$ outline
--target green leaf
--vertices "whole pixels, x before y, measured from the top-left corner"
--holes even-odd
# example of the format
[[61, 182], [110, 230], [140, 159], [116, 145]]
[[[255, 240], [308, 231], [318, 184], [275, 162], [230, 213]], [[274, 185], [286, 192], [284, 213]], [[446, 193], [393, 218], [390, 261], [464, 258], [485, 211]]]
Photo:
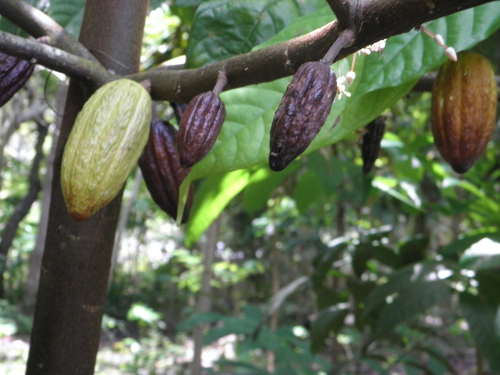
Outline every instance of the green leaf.
[[490, 370], [494, 373], [500, 372], [500, 339], [494, 335], [496, 330], [498, 333], [498, 327], [495, 327], [495, 320], [497, 314], [497, 310], [485, 304], [479, 297], [466, 293], [461, 293], [460, 296], [459, 306], [462, 313], [469, 325], [469, 328], [476, 345], [482, 354], [489, 362]]
[[[241, 192], [248, 183], [250, 179], [251, 174], [249, 170], [239, 170], [226, 174], [213, 176], [205, 180], [197, 191], [188, 223], [186, 227], [186, 236], [185, 241], [187, 247], [191, 247], [201, 235], [220, 214], [227, 205], [237, 194]], [[189, 185], [189, 181], [184, 181], [183, 184]]]
[[253, 48], [253, 50], [261, 49], [269, 46], [288, 41], [289, 40], [313, 31], [337, 19], [329, 6], [325, 6], [311, 13], [296, 19], [289, 25], [267, 41]]
[[190, 33], [188, 48], [186, 52], [186, 66], [190, 68], [202, 66], [208, 63], [225, 59], [243, 53], [248, 52], [255, 46], [266, 41], [288, 25], [296, 18], [325, 6], [323, 0], [314, 0], [305, 2], [297, 0], [275, 0], [271, 1], [261, 0], [209, 0], [202, 3], [197, 9]]
[[395, 188], [399, 182], [395, 179], [386, 178], [381, 176], [376, 176], [372, 181], [372, 186], [386, 193], [396, 199], [404, 203], [410, 207], [419, 211], [423, 211], [421, 207], [418, 206], [409, 198], [396, 190]]
[[325, 193], [322, 186], [321, 182], [317, 176], [314, 172], [309, 170], [302, 174], [298, 178], [293, 195], [293, 199], [295, 200], [297, 207], [300, 213], [303, 213], [313, 204]]
[[224, 359], [220, 359], [216, 363], [220, 367], [225, 370], [229, 369], [233, 371], [236, 370], [241, 369], [237, 374], [252, 375], [270, 375], [270, 373], [264, 370], [254, 366], [248, 363], [239, 361], [232, 361]]
[[332, 331], [337, 332], [342, 328], [344, 320], [349, 311], [349, 304], [345, 303], [341, 303], [336, 305], [328, 307], [319, 312], [316, 318], [312, 324], [311, 335], [311, 350], [313, 353], [317, 353], [325, 346], [325, 342]]
[[496, 268], [500, 267], [500, 242], [494, 241], [489, 238], [483, 238], [469, 247], [459, 259], [459, 263], [458, 265], [459, 269], [466, 269], [475, 270]]
[[[446, 60], [443, 49], [424, 33], [413, 30], [407, 33], [390, 38], [381, 56], [376, 54], [368, 55], [362, 70], [359, 75], [362, 79], [357, 90], [364, 92], [372, 91], [381, 87], [396, 86], [415, 79], [427, 72], [435, 69]], [[458, 51], [467, 49], [490, 35], [500, 27], [500, 9], [496, 3], [490, 3], [435, 20], [425, 25], [435, 33], [441, 34], [448, 45], [453, 47]]]
[[78, 38], [83, 18], [85, 8], [86, 0], [52, 0], [49, 12], [49, 16], [50, 16], [70, 33], [73, 37]]
[[244, 196], [243, 200], [245, 208], [248, 212], [253, 213], [265, 206], [269, 198], [273, 192], [282, 182], [286, 177], [298, 169], [301, 163], [293, 162], [289, 167], [282, 171], [278, 172], [273, 172], [266, 166], [262, 166], [253, 173], [249, 181], [247, 186], [244, 190]]
[[479, 241], [484, 238], [489, 238], [494, 241], [500, 242], [500, 232], [487, 232], [485, 233], [481, 233], [465, 237], [457, 240], [441, 248], [438, 252], [442, 255], [448, 257], [456, 255], [463, 252]]
[[399, 245], [399, 255], [401, 264], [405, 265], [418, 262], [423, 260], [425, 256], [425, 252], [428, 246], [429, 246], [430, 238], [426, 236], [412, 238], [400, 244]]
[[[326, 124], [306, 152], [307, 153], [336, 142], [364, 125], [394, 103], [408, 92], [416, 81], [423, 73], [436, 69], [445, 59], [443, 52], [431, 39], [419, 32], [411, 32], [390, 38], [384, 51], [380, 54], [373, 53], [368, 56], [360, 55], [356, 62], [356, 79], [349, 91], [353, 94], [349, 99], [343, 98], [335, 102]], [[233, 90], [224, 93], [220, 96], [226, 105], [227, 118], [217, 142], [209, 155], [192, 169], [190, 178], [195, 179], [266, 163], [268, 158], [269, 131], [275, 112], [290, 79], [286, 78], [275, 81]], [[487, 4], [429, 23], [428, 27], [444, 35], [447, 42], [459, 49], [467, 48], [487, 37], [500, 26], [500, 10], [496, 4]], [[334, 65], [333, 69], [341, 75], [346, 73], [350, 68], [349, 62], [345, 59]], [[311, 29], [319, 28], [325, 24], [325, 19], [310, 17], [308, 24]], [[417, 205], [394, 190], [387, 191], [411, 206], [418, 209]], [[292, 23], [287, 37], [294, 36], [298, 29], [296, 23]], [[332, 130], [331, 127], [340, 115], [340, 121]], [[287, 33], [289, 28], [285, 28], [281, 33]]]
[[427, 309], [450, 298], [451, 296], [451, 291], [445, 279], [452, 274], [450, 270], [438, 262], [426, 262], [410, 265], [400, 269], [390, 274], [386, 283], [381, 285], [373, 290], [368, 299], [366, 304], [365, 315], [376, 311], [379, 316], [378, 320], [377, 327], [380, 332], [388, 331], [394, 328], [397, 324], [401, 323], [419, 313], [423, 313]]
[[194, 327], [199, 324], [210, 323], [219, 321], [224, 319], [224, 315], [218, 313], [212, 312], [207, 312], [205, 313], [195, 313], [185, 320], [178, 324], [176, 328], [181, 331], [192, 329]]

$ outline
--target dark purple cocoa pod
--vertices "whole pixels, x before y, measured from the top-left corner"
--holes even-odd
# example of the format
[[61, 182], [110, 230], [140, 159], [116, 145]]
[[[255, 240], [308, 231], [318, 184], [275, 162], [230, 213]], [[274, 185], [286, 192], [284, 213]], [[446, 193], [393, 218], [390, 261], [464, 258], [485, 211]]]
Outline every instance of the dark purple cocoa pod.
[[14, 94], [22, 88], [33, 72], [34, 68], [34, 64], [28, 61], [20, 59], [19, 58], [2, 53], [0, 53], [0, 107], [2, 106], [10, 100]]
[[[139, 160], [139, 164], [147, 187], [155, 203], [172, 218], [176, 220], [179, 197], [179, 187], [189, 173], [189, 169], [183, 168], [180, 164], [177, 151], [176, 140], [177, 130], [169, 123], [164, 123], [157, 119], [152, 119], [149, 138], [144, 150]], [[191, 185], [189, 192], [181, 223], [187, 222], [192, 204], [194, 191]]]
[[182, 117], [188, 105], [189, 104], [182, 103], [178, 103], [170, 102], [170, 106], [172, 107], [174, 114], [175, 117], [177, 121], [177, 124], [180, 124], [181, 120]]
[[177, 136], [177, 144], [180, 162], [183, 167], [187, 168], [192, 166], [204, 158], [212, 148], [219, 134], [226, 115], [224, 104], [215, 92], [209, 91], [198, 95], [191, 100], [182, 117], [179, 127], [179, 132]]
[[324, 124], [329, 114], [336, 95], [337, 86], [335, 73], [325, 64], [321, 62], [309, 62], [300, 66], [289, 85], [275, 114], [270, 132], [270, 148], [269, 163], [271, 170], [276, 171], [283, 170], [297, 157], [305, 151]]
[[361, 141], [361, 148], [363, 164], [362, 171], [366, 174], [370, 173], [379, 155], [381, 143], [385, 130], [385, 122], [384, 117], [380, 116], [374, 120], [366, 125], [364, 134]]

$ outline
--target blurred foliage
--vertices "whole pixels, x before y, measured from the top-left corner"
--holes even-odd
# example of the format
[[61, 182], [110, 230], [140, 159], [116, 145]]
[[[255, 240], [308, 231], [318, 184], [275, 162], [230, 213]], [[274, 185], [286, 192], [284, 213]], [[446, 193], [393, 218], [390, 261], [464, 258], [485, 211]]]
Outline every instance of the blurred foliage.
[[[443, 53], [428, 38], [414, 31], [391, 39], [385, 52], [361, 58], [356, 63], [357, 79], [349, 91], [354, 95], [337, 101], [329, 124], [341, 115], [339, 125], [332, 130], [328, 125], [309, 152], [280, 173], [271, 173], [265, 164], [268, 127], [288, 79], [230, 91], [222, 96], [228, 108], [228, 120], [214, 151], [194, 172], [196, 193], [191, 223], [181, 229], [154, 205], [143, 183], [136, 197], [132, 194], [133, 178], [126, 185], [124, 201], [133, 200], [107, 299], [103, 327], [103, 347], [95, 372], [105, 374], [111, 366], [126, 374], [171, 374], [184, 372], [190, 359], [186, 354], [191, 330], [198, 324], [205, 324], [204, 345], [215, 353], [207, 370], [212, 374], [269, 374], [269, 353], [273, 353], [274, 374], [352, 374], [357, 373], [460, 374], [478, 365], [465, 358], [476, 347], [488, 362], [491, 372], [500, 372], [500, 298], [498, 293], [500, 258], [500, 176], [498, 128], [483, 157], [464, 175], [456, 175], [437, 153], [429, 127], [430, 94], [409, 92], [418, 76], [437, 67], [444, 60]], [[197, 66], [292, 38], [330, 21], [334, 17], [324, 1], [223, 1], [178, 0], [170, 2], [151, 1], [145, 29], [142, 64], [145, 70], [186, 54], [188, 65]], [[28, 334], [31, 318], [18, 312], [28, 272], [29, 255], [35, 245], [41, 206], [38, 201], [21, 226], [7, 260], [5, 272], [5, 299], [0, 300], [0, 337]], [[498, 64], [499, 10], [490, 5], [432, 22], [430, 27], [443, 33], [448, 43], [461, 50], [472, 46]], [[32, 121], [22, 124], [4, 153], [6, 158], [0, 194], [0, 233], [28, 187], [27, 179], [36, 139]], [[221, 223], [211, 283], [212, 312], [194, 313], [202, 276], [204, 231], [217, 216]], [[363, 124], [382, 113], [386, 119], [386, 131], [374, 172], [364, 176], [359, 145]], [[77, 36], [85, 1], [50, 1], [49, 13]], [[46, 71], [40, 71], [39, 99], [53, 104], [59, 81]], [[350, 58], [333, 66], [337, 72], [344, 73], [350, 68]], [[273, 295], [273, 271], [277, 271], [280, 291]], [[477, 30], [472, 38], [462, 24], [474, 25]], [[20, 33], [1, 19], [0, 29]], [[278, 327], [271, 330], [270, 316], [276, 312]], [[57, 116], [48, 110], [44, 118], [53, 123]], [[278, 252], [279, 262], [271, 264], [271, 255]], [[165, 102], [159, 114], [170, 116]], [[118, 353], [120, 363], [111, 358]]]

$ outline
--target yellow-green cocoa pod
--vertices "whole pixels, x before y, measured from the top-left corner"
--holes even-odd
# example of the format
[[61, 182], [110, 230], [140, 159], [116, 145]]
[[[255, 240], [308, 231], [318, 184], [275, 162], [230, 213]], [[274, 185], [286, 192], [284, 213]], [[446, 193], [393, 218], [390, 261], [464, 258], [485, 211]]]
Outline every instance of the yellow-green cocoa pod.
[[85, 104], [82, 110], [78, 115], [65, 147], [62, 161], [61, 174], [62, 190], [69, 215], [76, 220], [81, 221], [89, 218], [106, 205], [118, 194], [139, 158], [148, 139], [152, 112], [151, 99], [147, 90], [140, 84], [128, 79], [120, 79], [106, 84], [96, 91]]

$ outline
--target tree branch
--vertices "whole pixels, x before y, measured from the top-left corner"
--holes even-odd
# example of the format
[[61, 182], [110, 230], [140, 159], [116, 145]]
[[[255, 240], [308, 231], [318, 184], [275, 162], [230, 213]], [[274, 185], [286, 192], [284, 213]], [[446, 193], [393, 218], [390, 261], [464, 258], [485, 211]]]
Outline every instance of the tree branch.
[[91, 82], [99, 86], [110, 80], [112, 75], [105, 70], [100, 63], [95, 63], [78, 56], [36, 41], [16, 36], [0, 31], [0, 50], [4, 53], [37, 63], [46, 67], [65, 74], [71, 77], [86, 81]]
[[[234, 57], [195, 69], [175, 71], [159, 68], [126, 77], [138, 81], [150, 79], [152, 83], [151, 94], [154, 100], [167, 100], [179, 103], [185, 103], [198, 94], [213, 89], [220, 71], [224, 70], [228, 78], [226, 90], [274, 80], [291, 75], [305, 62], [320, 60], [332, 45], [342, 30], [336, 20], [312, 32], [289, 41]], [[355, 32], [355, 41], [351, 47], [342, 49], [336, 59], [340, 60], [366, 46], [392, 36], [407, 32], [423, 23], [455, 13], [462, 10], [498, 0], [407, 0], [403, 2], [396, 0], [349, 1], [349, 12], [342, 10], [347, 0], [331, 0], [330, 4], [343, 14], [350, 13], [351, 30]], [[120, 77], [100, 75], [92, 64], [86, 66], [80, 60], [67, 61], [68, 75], [75, 76], [101, 84], [106, 79], [115, 79]], [[56, 63], [53, 58], [64, 59], [64, 54], [48, 56], [46, 61], [39, 58], [38, 62], [43, 65], [50, 63], [53, 68]], [[20, 3], [13, 0], [0, 0], [0, 14], [4, 14], [3, 3]], [[10, 49], [17, 57], [22, 53], [14, 50], [23, 49], [19, 43], [15, 48]], [[5, 46], [0, 45], [3, 51]], [[46, 48], [45, 52], [52, 51]]]
[[352, 13], [353, 9], [352, 3], [357, 3], [357, 0], [352, 1], [350, 0], [327, 0], [328, 4], [336, 16], [339, 23], [339, 27], [342, 29], [352, 29], [354, 26], [353, 17]]
[[53, 42], [54, 46], [78, 56], [98, 64], [101, 70], [105, 71], [105, 69], [95, 57], [79, 42], [74, 38], [63, 28], [51, 18], [36, 8], [21, 0], [0, 0], [0, 14], [15, 25], [19, 27], [30, 35], [36, 38], [43, 36], [49, 36]]
[[[234, 57], [195, 69], [176, 71], [167, 71], [160, 69], [154, 69], [128, 77], [137, 81], [150, 79], [152, 83], [152, 97], [156, 100], [168, 100], [181, 103], [187, 102], [197, 94], [211, 90], [215, 84], [219, 71], [224, 70], [229, 78], [226, 90], [274, 80], [293, 74], [304, 62], [320, 60], [338, 37], [341, 30], [337, 21], [334, 21], [312, 32], [289, 41]], [[395, 35], [407, 32], [426, 22], [452, 14], [462, 10], [484, 4], [495, 0], [406, 0], [402, 2], [398, 0], [372, 0], [351, 2], [356, 5], [355, 15], [352, 21], [354, 23], [355, 41], [351, 47], [342, 49], [336, 59], [338, 61], [366, 46]]]

